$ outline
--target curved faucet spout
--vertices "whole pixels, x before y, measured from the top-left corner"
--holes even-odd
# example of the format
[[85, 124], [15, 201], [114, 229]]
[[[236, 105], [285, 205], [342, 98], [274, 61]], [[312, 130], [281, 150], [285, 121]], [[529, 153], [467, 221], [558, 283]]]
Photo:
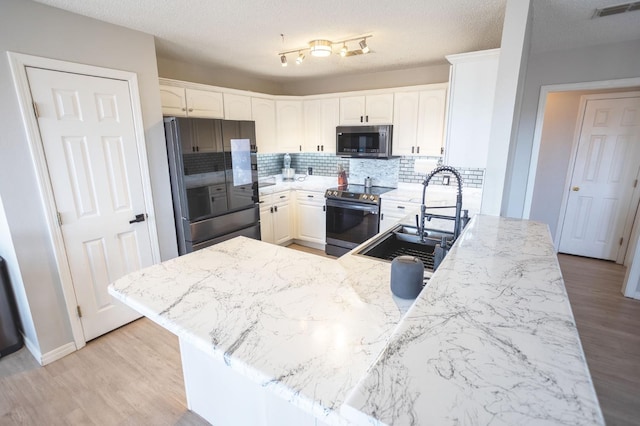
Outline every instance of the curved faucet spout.
[[420, 237], [423, 242], [425, 237], [424, 233], [425, 225], [425, 220], [427, 219], [425, 202], [426, 200], [426, 189], [429, 183], [434, 176], [440, 173], [447, 172], [451, 173], [456, 177], [457, 183], [456, 211], [454, 221], [454, 232], [453, 241], [455, 241], [462, 231], [461, 217], [462, 205], [462, 178], [459, 172], [454, 168], [450, 166], [439, 166], [430, 172], [425, 178], [423, 182], [423, 190], [422, 197], [420, 221], [419, 225]]

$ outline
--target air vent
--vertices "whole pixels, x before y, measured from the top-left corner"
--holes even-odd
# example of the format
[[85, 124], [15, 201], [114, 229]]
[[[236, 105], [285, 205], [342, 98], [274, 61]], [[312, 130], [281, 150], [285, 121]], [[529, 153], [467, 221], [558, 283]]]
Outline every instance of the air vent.
[[599, 9], [596, 9], [592, 18], [603, 17], [618, 14], [634, 11], [640, 10], [640, 0], [635, 2], [629, 3], [612, 6]]

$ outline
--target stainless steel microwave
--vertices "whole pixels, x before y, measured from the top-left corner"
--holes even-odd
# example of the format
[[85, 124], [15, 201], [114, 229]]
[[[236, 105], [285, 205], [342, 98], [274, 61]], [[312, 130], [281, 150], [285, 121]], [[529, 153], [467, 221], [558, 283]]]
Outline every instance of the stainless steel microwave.
[[336, 126], [336, 154], [343, 157], [366, 158], [390, 158], [392, 155], [392, 144], [391, 146], [393, 125], [380, 125], [376, 126]]

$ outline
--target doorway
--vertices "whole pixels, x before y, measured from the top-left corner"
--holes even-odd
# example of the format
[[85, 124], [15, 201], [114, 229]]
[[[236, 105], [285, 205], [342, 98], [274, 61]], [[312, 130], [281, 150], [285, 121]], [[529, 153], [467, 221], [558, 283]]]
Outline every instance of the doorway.
[[58, 271], [76, 349], [83, 347], [87, 341], [140, 316], [136, 313], [114, 302], [106, 291], [107, 284], [128, 272], [158, 262], [160, 258], [136, 74], [132, 73], [18, 54], [9, 53], [10, 61], [33, 159], [55, 253]]
[[580, 117], [577, 122], [576, 146], [573, 151], [567, 179], [570, 189], [565, 191], [563, 202], [564, 213], [559, 220], [559, 252], [623, 263], [638, 203], [637, 179], [640, 168], [640, 92], [615, 93], [582, 96], [580, 107]]

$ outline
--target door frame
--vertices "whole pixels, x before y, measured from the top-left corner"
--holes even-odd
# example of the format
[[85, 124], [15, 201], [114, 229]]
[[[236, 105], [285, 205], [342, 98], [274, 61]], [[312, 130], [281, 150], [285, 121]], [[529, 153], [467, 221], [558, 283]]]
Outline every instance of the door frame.
[[41, 201], [45, 213], [49, 235], [51, 239], [58, 273], [76, 350], [85, 346], [86, 342], [81, 321], [77, 313], [78, 305], [61, 230], [59, 226], [53, 190], [49, 177], [43, 145], [33, 105], [26, 69], [28, 67], [42, 68], [50, 70], [127, 81], [129, 88], [129, 96], [132, 107], [134, 131], [138, 154], [138, 159], [141, 175], [145, 206], [148, 216], [146, 223], [149, 231], [153, 264], [160, 262], [160, 252], [150, 179], [138, 82], [136, 73], [58, 60], [11, 52], [7, 52], [8, 59], [18, 98], [20, 111], [24, 125], [39, 188]]
[[[615, 99], [636, 97], [640, 97], [640, 91], [631, 91], [627, 92], [604, 93], [585, 95], [581, 96], [578, 111], [578, 115], [575, 126], [572, 144], [570, 160], [568, 165], [564, 188], [563, 196], [554, 241], [555, 248], [559, 248], [562, 231], [563, 231], [570, 192], [571, 183], [575, 167], [585, 113], [588, 101], [593, 100]], [[635, 218], [635, 214], [640, 200], [640, 189], [635, 187], [630, 203], [623, 231], [624, 240], [618, 252], [615, 262], [619, 264], [625, 263], [625, 259], [631, 237], [631, 233]]]
[[[574, 83], [545, 85], [541, 86], [536, 118], [534, 132], [530, 163], [525, 195], [525, 200], [522, 219], [530, 219], [531, 210], [537, 170], [542, 136], [542, 130], [544, 122], [544, 116], [548, 94], [555, 92], [580, 91], [591, 90], [615, 89], [640, 86], [640, 77], [632, 78]], [[557, 250], [559, 240], [554, 243]]]

